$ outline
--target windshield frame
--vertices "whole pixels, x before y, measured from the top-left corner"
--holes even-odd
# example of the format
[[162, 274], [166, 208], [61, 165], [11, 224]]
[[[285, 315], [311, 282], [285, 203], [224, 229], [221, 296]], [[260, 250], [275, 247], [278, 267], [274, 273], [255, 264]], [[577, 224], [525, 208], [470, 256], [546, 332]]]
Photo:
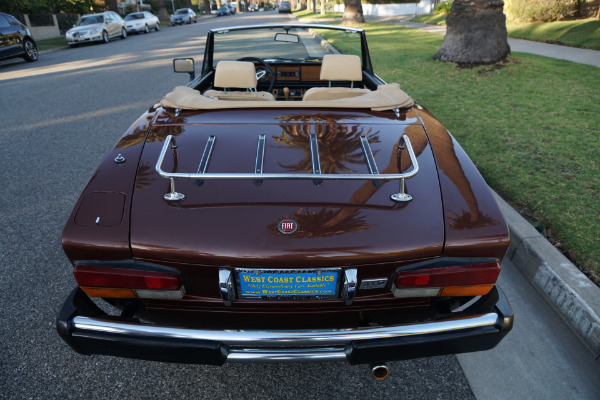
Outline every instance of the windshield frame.
[[373, 75], [372, 66], [364, 29], [357, 28], [319, 24], [270, 24], [268, 25], [258, 25], [238, 26], [212, 29], [208, 32], [203, 62], [201, 76], [214, 71], [213, 63], [214, 45], [215, 35], [232, 31], [255, 30], [272, 30], [277, 28], [284, 29], [300, 28], [301, 29], [325, 29], [349, 32], [359, 34], [361, 43], [361, 58], [363, 70]]

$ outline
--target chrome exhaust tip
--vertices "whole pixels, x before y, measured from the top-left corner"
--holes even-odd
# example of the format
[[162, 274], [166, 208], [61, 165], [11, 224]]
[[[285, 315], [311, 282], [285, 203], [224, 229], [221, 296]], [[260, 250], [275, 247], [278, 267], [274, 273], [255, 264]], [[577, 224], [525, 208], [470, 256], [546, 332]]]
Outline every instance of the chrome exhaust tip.
[[378, 363], [376, 364], [371, 364], [370, 366], [373, 377], [377, 380], [382, 380], [386, 378], [388, 376], [389, 372], [388, 366], [384, 363]]

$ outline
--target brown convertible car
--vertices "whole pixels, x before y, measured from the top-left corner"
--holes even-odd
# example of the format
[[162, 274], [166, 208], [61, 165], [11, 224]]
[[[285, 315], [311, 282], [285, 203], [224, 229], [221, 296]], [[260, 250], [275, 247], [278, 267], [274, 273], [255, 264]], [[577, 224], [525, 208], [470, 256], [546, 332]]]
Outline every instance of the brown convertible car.
[[514, 313], [496, 282], [510, 240], [507, 226], [484, 180], [458, 143], [436, 119], [395, 84], [386, 84], [373, 71], [364, 30], [344, 27], [290, 24], [219, 29], [209, 31], [201, 72], [196, 78], [192, 59], [174, 59], [174, 70], [192, 75], [189, 85], [175, 88], [134, 123], [105, 158], [77, 202], [63, 232], [63, 249], [72, 263], [78, 286], [67, 298], [57, 318], [58, 333], [77, 352], [173, 362], [221, 365], [227, 362], [285, 362], [345, 360], [352, 364], [370, 364], [377, 379], [387, 376], [386, 361], [492, 349], [511, 329]]

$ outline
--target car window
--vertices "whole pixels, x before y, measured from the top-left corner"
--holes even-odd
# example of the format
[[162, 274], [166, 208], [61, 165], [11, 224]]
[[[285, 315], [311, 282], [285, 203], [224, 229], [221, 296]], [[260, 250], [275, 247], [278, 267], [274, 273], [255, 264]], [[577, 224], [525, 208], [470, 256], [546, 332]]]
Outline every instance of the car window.
[[178, 9], [180, 10], [176, 10], [176, 14], [187, 14], [188, 12], [188, 10], [186, 9]]
[[105, 22], [104, 21], [104, 16], [102, 15], [91, 15], [89, 16], [84, 16], [80, 18], [76, 24], [76, 26], [82, 26], [96, 24]]
[[10, 25], [8, 21], [4, 16], [0, 15], [0, 27], [9, 27]]
[[144, 14], [140, 13], [135, 13], [137, 14], [128, 14], [125, 18], [125, 20], [130, 21], [128, 20], [133, 20], [144, 19]]

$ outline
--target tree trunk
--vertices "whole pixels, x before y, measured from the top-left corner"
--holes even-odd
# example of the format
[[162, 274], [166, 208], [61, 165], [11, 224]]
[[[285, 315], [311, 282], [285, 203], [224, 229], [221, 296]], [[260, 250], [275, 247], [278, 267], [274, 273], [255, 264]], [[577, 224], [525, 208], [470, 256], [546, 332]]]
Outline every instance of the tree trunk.
[[205, 14], [210, 15], [211, 13], [211, 11], [210, 0], [204, 0], [204, 10]]
[[320, 6], [320, 10], [321, 14], [325, 14], [325, 4], [326, 0], [321, 0]]
[[363, 23], [365, 22], [362, 9], [361, 0], [344, 0], [345, 7], [344, 9], [343, 18], [341, 24], [344, 25], [350, 25], [359, 23]]
[[507, 38], [506, 19], [503, 13], [504, 0], [454, 0], [450, 13], [446, 19], [447, 31], [442, 46], [433, 58], [437, 60], [453, 62], [461, 64], [492, 64], [504, 59], [510, 52]]
[[167, 12], [165, 4], [165, 0], [158, 0], [158, 16], [159, 20], [163, 22], [167, 22], [171, 20]]

